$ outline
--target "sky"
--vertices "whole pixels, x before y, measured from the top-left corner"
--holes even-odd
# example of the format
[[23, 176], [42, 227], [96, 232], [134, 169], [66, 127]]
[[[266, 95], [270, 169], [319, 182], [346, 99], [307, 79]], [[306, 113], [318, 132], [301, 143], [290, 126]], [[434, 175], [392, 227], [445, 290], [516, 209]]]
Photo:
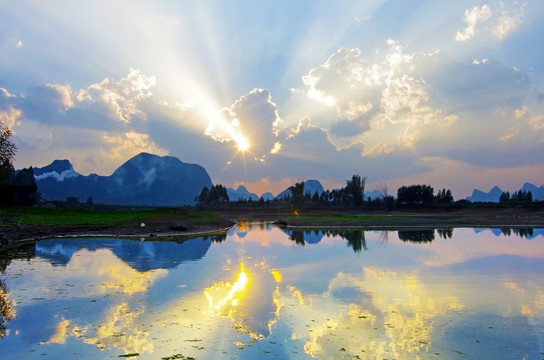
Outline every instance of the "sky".
[[393, 196], [401, 185], [430, 184], [436, 189], [449, 188], [456, 199], [467, 197], [475, 187], [488, 192], [495, 184], [508, 191], [518, 190], [527, 181], [539, 186], [544, 184], [544, 5], [541, 0], [515, 1], [272, 1], [144, 1], [0, 0], [0, 121], [13, 130], [17, 151], [14, 168], [42, 167], [57, 159], [69, 159], [78, 173], [108, 175], [127, 160], [141, 152], [175, 156], [184, 162], [201, 164], [215, 183], [234, 188], [241, 184], [259, 195], [267, 191], [276, 194], [298, 181], [317, 179], [328, 189], [340, 188], [354, 173], [367, 178], [367, 191], [384, 184]]

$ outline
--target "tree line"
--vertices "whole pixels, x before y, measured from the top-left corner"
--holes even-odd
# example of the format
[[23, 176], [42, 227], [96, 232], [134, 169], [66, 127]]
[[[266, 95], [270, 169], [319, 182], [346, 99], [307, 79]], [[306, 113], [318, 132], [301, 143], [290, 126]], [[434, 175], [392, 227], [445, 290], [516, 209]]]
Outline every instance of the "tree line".
[[[381, 196], [376, 198], [364, 197], [366, 178], [356, 174], [346, 181], [346, 185], [340, 189], [326, 190], [319, 194], [316, 190], [313, 194], [308, 191], [304, 192], [305, 181], [297, 182], [289, 187], [290, 193], [281, 199], [267, 200], [261, 198], [257, 201], [245, 199], [234, 202], [229, 202], [226, 188], [222, 185], [213, 185], [209, 190], [206, 186], [195, 200], [196, 204], [212, 204], [229, 203], [229, 206], [242, 205], [253, 205], [257, 206], [270, 205], [287, 205], [297, 209], [305, 209], [331, 207], [360, 209], [365, 210], [384, 210], [388, 211], [406, 208], [438, 208], [455, 206], [460, 207], [465, 207], [471, 204], [465, 200], [455, 201], [451, 189], [444, 188], [440, 189], [435, 193], [435, 189], [431, 185], [425, 184], [415, 184], [401, 187], [397, 189], [396, 196], [390, 195], [386, 184], [381, 183], [375, 186]], [[499, 203], [509, 205], [526, 204], [534, 201], [530, 191], [518, 190], [511, 195], [507, 192], [502, 194]]]
[[16, 171], [12, 163], [16, 154], [17, 148], [11, 138], [14, 133], [0, 121], [0, 205], [32, 205], [36, 203], [38, 199], [37, 185], [34, 177], [34, 173], [32, 167]]

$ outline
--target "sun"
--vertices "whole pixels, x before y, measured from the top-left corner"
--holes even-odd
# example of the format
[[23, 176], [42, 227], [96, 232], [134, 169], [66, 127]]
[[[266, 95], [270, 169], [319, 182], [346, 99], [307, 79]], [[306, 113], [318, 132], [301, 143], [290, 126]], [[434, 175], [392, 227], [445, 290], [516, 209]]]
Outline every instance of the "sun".
[[249, 149], [249, 143], [246, 138], [239, 136], [236, 140], [237, 146], [239, 151], [245, 152], [246, 151]]

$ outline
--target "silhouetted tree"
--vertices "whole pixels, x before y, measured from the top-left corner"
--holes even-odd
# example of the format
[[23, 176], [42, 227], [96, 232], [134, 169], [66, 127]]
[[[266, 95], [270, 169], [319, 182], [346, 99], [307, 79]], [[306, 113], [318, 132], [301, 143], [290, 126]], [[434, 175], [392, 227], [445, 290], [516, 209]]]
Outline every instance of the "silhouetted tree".
[[291, 203], [296, 207], [302, 207], [304, 203], [304, 181], [296, 183], [294, 185], [289, 187], [289, 188], [291, 192]]
[[11, 164], [14, 159], [17, 149], [16, 145], [12, 142], [11, 138], [13, 134], [11, 130], [6, 126], [5, 126], [0, 119], [0, 164]]
[[205, 186], [204, 186], [200, 194], [196, 199], [195, 197], [196, 202], [203, 204], [207, 202], [209, 197], [209, 189]]
[[508, 203], [510, 200], [510, 194], [507, 190], [506, 192], [502, 192], [502, 193], [499, 198], [499, 203], [504, 204]]
[[397, 199], [399, 206], [429, 205], [433, 203], [434, 197], [434, 189], [429, 185], [413, 185], [409, 186], [403, 186], [397, 190]]
[[351, 180], [346, 181], [345, 193], [346, 195], [346, 202], [351, 204], [356, 207], [360, 207], [363, 203], [363, 198], [366, 181], [366, 177], [362, 178], [358, 175], [353, 175]]
[[436, 202], [440, 204], [450, 204], [454, 202], [454, 197], [453, 199], [452, 193], [450, 189], [441, 189], [443, 190], [439, 190], [437, 195], [436, 196]]
[[214, 204], [228, 202], [229, 198], [226, 187], [220, 184], [216, 184], [218, 185], [214, 185], [209, 189], [205, 186], [201, 191], [200, 195], [195, 198], [195, 201], [200, 204]]

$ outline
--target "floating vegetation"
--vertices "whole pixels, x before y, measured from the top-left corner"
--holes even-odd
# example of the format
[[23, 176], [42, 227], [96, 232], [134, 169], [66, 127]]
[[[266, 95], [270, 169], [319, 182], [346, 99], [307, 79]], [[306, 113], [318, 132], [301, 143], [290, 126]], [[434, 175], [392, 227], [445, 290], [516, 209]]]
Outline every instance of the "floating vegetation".
[[174, 360], [178, 359], [183, 360], [195, 360], [195, 358], [191, 357], [186, 357], [180, 354], [176, 354], [168, 357], [164, 357], [160, 359], [163, 360]]

